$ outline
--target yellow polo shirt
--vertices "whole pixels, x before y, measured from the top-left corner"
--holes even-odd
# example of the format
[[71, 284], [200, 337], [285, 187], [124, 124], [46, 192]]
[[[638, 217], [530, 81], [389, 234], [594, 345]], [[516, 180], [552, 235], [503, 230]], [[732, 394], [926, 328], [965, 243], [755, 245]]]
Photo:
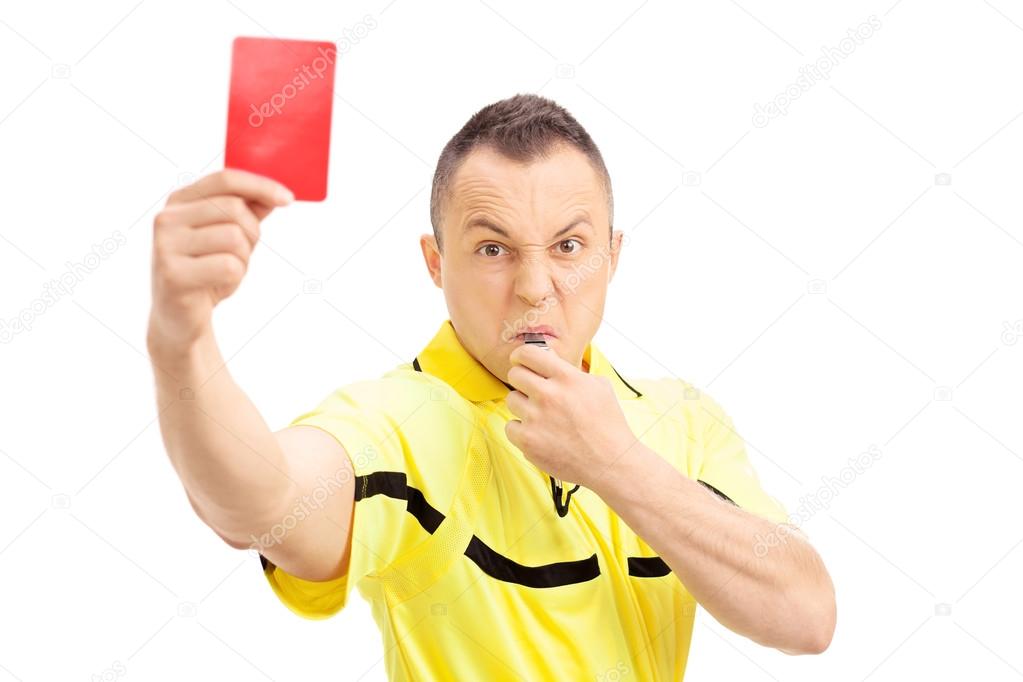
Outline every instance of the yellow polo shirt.
[[[335, 437], [349, 453], [357, 476], [349, 574], [330, 581], [308, 581], [290, 575], [260, 555], [264, 574], [278, 598], [297, 614], [312, 619], [329, 617], [343, 608], [354, 585], [369, 603], [383, 638], [386, 669], [390, 680], [681, 680], [684, 673], [695, 615], [695, 600], [659, 557], [593, 491], [566, 482], [564, 491], [574, 490], [563, 516], [556, 511], [550, 477], [527, 460], [505, 435], [504, 426], [513, 416], [503, 401], [510, 388], [465, 351], [448, 319], [412, 363], [401, 364], [378, 379], [356, 382], [336, 390], [315, 408], [291, 422], [321, 428]], [[610, 379], [631, 429], [645, 445], [737, 506], [779, 523], [788, 521], [783, 505], [763, 491], [727, 414], [711, 397], [680, 379], [625, 380], [591, 341], [583, 357], [589, 372]]]

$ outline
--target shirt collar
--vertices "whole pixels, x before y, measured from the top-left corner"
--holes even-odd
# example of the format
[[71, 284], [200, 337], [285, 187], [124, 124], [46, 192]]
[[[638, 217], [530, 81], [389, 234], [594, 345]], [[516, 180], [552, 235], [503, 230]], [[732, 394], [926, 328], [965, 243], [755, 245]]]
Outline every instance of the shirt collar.
[[[444, 321], [436, 334], [416, 357], [413, 365], [416, 370], [428, 373], [442, 380], [471, 402], [478, 402], [503, 400], [512, 388], [494, 375], [465, 349], [458, 338], [449, 318]], [[623, 379], [591, 340], [584, 351], [583, 359], [588, 365], [590, 374], [608, 378], [619, 400], [634, 399], [643, 396]]]

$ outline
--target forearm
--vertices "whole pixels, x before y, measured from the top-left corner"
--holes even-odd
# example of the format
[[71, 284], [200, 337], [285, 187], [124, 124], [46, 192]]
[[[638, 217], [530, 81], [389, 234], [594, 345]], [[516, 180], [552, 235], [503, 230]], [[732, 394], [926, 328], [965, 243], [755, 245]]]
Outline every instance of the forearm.
[[832, 582], [817, 553], [806, 541], [792, 533], [760, 557], [754, 549], [757, 538], [779, 533], [777, 525], [726, 503], [682, 473], [655, 452], [638, 442], [602, 476], [595, 490], [620, 517], [660, 555], [696, 600], [723, 625], [764, 645], [775, 647], [791, 653], [819, 652], [828, 646], [834, 626], [834, 596]]
[[187, 349], [167, 348], [150, 335], [148, 345], [154, 369], [160, 426], [166, 451], [196, 510], [206, 523], [225, 537], [242, 543], [253, 534], [258, 536], [277, 518], [279, 511], [293, 496], [292, 482], [288, 476], [285, 456], [274, 435], [252, 402], [230, 376], [211, 332]]

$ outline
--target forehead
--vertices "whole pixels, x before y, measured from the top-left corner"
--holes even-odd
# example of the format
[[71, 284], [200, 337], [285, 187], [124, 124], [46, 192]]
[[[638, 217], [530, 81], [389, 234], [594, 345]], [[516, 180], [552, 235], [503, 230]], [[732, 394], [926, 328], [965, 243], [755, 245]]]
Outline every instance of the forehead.
[[482, 208], [502, 209], [559, 210], [583, 204], [596, 210], [605, 200], [603, 185], [600, 177], [584, 153], [570, 146], [558, 145], [547, 156], [528, 162], [517, 162], [488, 147], [477, 148], [465, 157], [453, 177], [450, 188], [451, 206], [456, 213]]

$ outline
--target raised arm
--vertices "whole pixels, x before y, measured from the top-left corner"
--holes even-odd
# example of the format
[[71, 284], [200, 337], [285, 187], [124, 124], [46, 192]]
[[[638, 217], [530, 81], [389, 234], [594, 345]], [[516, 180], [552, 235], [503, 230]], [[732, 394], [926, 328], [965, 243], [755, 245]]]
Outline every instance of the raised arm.
[[[212, 326], [212, 308], [238, 288], [259, 237], [260, 223], [274, 208], [290, 202], [288, 190], [271, 179], [235, 170], [225, 170], [208, 176], [172, 194], [153, 224], [152, 302], [147, 341], [155, 377], [160, 426], [166, 451], [197, 515], [232, 548], [254, 548], [283, 569], [313, 581], [341, 576], [347, 567], [354, 488], [350, 459], [340, 443], [322, 430], [302, 425], [273, 433], [253, 403], [231, 377], [216, 343]], [[336, 481], [327, 496], [318, 490], [326, 479]]]

